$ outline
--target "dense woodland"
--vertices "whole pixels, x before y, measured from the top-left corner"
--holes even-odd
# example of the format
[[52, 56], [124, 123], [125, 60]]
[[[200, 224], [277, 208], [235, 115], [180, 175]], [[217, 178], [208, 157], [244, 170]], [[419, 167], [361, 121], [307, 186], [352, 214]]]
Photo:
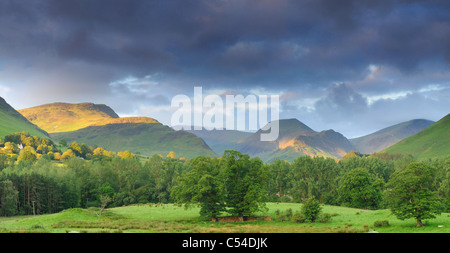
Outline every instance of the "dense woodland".
[[[55, 213], [68, 208], [111, 207], [142, 203], [183, 203], [187, 204], [206, 203], [202, 208], [206, 216], [217, 216], [224, 212], [236, 215], [248, 215], [264, 208], [263, 202], [302, 202], [312, 197], [324, 204], [370, 209], [386, 208], [385, 200], [386, 190], [394, 172], [403, 170], [416, 161], [408, 156], [391, 156], [377, 155], [365, 156], [353, 153], [338, 161], [330, 158], [301, 156], [291, 163], [279, 160], [269, 163], [264, 163], [258, 158], [251, 158], [236, 151], [226, 151], [222, 157], [198, 157], [192, 160], [178, 159], [174, 153], [165, 156], [155, 155], [149, 158], [138, 157], [128, 152], [113, 153], [102, 148], [63, 142], [57, 145], [49, 140], [33, 137], [23, 133], [6, 136], [0, 143], [0, 215], [5, 216]], [[430, 160], [420, 163], [430, 168], [429, 187], [430, 193], [439, 200], [441, 211], [450, 212], [450, 157], [443, 159]], [[208, 201], [214, 205], [208, 206]]]

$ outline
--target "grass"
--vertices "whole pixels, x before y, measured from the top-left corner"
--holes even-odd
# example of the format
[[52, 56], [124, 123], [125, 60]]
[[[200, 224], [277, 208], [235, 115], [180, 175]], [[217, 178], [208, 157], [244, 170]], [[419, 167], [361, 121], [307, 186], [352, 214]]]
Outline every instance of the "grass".
[[177, 157], [184, 157], [188, 159], [196, 157], [200, 155], [214, 156], [216, 155], [207, 145], [202, 139], [191, 133], [180, 131], [176, 131], [160, 123], [124, 123], [122, 124], [114, 124], [102, 126], [92, 126], [71, 132], [59, 133], [55, 133], [51, 134], [52, 138], [57, 141], [64, 139], [69, 143], [75, 141], [89, 145], [97, 145], [111, 151], [121, 151], [128, 150], [134, 153], [138, 152], [149, 157], [155, 154], [161, 154], [165, 156], [171, 151], [175, 152]]
[[22, 131], [28, 132], [33, 136], [37, 136], [45, 138], [49, 138], [48, 137], [45, 132], [29, 122], [21, 115], [2, 99], [0, 97], [0, 139], [7, 135], [18, 132], [24, 132]]
[[406, 138], [382, 151], [389, 153], [410, 154], [416, 158], [420, 160], [426, 160], [432, 158], [440, 157], [444, 157], [448, 155], [450, 151], [448, 143], [450, 142], [450, 114], [449, 114], [443, 118], [422, 131], [416, 134]]
[[[171, 204], [145, 204], [107, 209], [102, 216], [98, 218], [96, 209], [68, 209], [56, 214], [32, 216], [0, 217], [0, 232], [9, 233], [66, 233], [70, 231], [75, 231], [83, 233], [361, 233], [373, 230], [382, 233], [450, 233], [450, 214], [446, 213], [442, 214], [435, 219], [424, 221], [425, 227], [418, 228], [413, 226], [417, 223], [412, 219], [403, 221], [399, 220], [387, 210], [365, 210], [332, 206], [324, 206], [323, 211], [332, 214], [332, 220], [328, 223], [307, 223], [301, 224], [293, 222], [271, 221], [260, 221], [221, 223], [215, 223], [203, 220], [199, 216], [199, 209], [195, 207], [190, 209]], [[302, 205], [294, 203], [267, 203], [268, 211], [256, 214], [275, 217], [276, 210], [284, 211], [290, 208], [294, 211], [299, 210]], [[374, 222], [386, 219], [390, 224], [386, 227], [375, 227]]]
[[23, 116], [49, 133], [72, 131], [86, 127], [99, 122], [103, 122], [111, 120], [114, 118], [118, 117], [112, 109], [104, 105], [97, 105], [90, 103], [71, 104], [65, 103], [53, 103], [20, 110], [19, 111]]

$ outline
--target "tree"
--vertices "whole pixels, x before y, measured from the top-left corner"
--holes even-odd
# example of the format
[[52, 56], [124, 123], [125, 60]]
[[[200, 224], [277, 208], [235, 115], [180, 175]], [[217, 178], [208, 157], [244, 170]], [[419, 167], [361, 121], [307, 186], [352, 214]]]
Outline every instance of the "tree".
[[29, 146], [26, 146], [25, 148], [21, 150], [19, 154], [18, 161], [35, 161], [37, 157], [36, 156], [36, 152], [33, 147]]
[[83, 143], [80, 147], [81, 153], [81, 157], [86, 158], [84, 159], [89, 158], [89, 156], [93, 154], [92, 148]]
[[189, 165], [190, 172], [185, 171], [181, 177], [178, 185], [174, 187], [171, 194], [174, 199], [179, 203], [185, 204], [186, 208], [193, 204], [200, 204], [200, 215], [209, 219], [212, 218], [217, 218], [225, 209], [225, 204], [224, 193], [222, 185], [222, 181], [220, 178], [220, 168], [217, 159], [199, 156], [191, 161]]
[[117, 153], [117, 154], [120, 158], [127, 159], [131, 159], [135, 157], [135, 155], [129, 151], [127, 150], [126, 151], [120, 152]]
[[288, 174], [290, 170], [290, 163], [284, 160], [276, 159], [274, 162], [269, 165], [269, 171], [270, 175], [269, 180], [269, 194], [272, 194], [278, 196], [279, 201], [281, 202], [286, 191], [287, 185], [288, 187], [289, 179]]
[[17, 211], [18, 197], [18, 192], [15, 188], [12, 181], [8, 180], [1, 182], [0, 187], [0, 214], [3, 216], [11, 216], [16, 215]]
[[92, 153], [94, 160], [101, 160], [106, 157], [107, 158], [113, 158], [113, 156], [114, 156], [112, 152], [104, 149], [105, 148], [100, 147], [96, 147], [92, 152]]
[[115, 192], [114, 190], [108, 182], [106, 183], [104, 183], [98, 190], [99, 196], [103, 195], [112, 198], [114, 197]]
[[112, 200], [109, 196], [104, 195], [100, 195], [100, 201], [101, 205], [100, 207], [100, 211], [98, 215], [99, 217], [101, 216], [103, 211], [106, 207]]
[[15, 144], [11, 142], [5, 142], [4, 147], [6, 152], [4, 153], [8, 155], [9, 154], [17, 153], [18, 148], [17, 148]]
[[115, 192], [114, 190], [109, 183], [104, 183], [98, 190], [98, 194], [99, 194], [98, 198], [100, 202], [100, 211], [98, 216], [101, 216], [103, 211], [110, 202], [112, 202]]
[[166, 157], [175, 159], [176, 157], [176, 156], [175, 152], [171, 151], [170, 151]]
[[437, 193], [437, 194], [443, 201], [443, 212], [450, 212], [450, 155], [444, 158], [436, 159], [432, 162], [432, 166], [436, 168], [437, 169], [436, 180], [435, 180], [433, 189], [436, 189]]
[[81, 148], [76, 141], [75, 141], [71, 143], [69, 149], [72, 150], [73, 154], [76, 156], [81, 156], [82, 154], [82, 150]]
[[369, 173], [368, 169], [362, 168], [357, 168], [351, 170], [344, 174], [340, 181], [338, 191], [339, 196], [339, 200], [341, 204], [345, 206], [357, 208], [372, 209], [377, 209], [381, 203], [383, 186], [384, 185], [383, 180]]
[[314, 197], [322, 203], [335, 204], [336, 198], [334, 197], [337, 190], [335, 186], [338, 175], [337, 165], [335, 161], [330, 158], [302, 156], [295, 159], [291, 166], [291, 171], [288, 173], [291, 180], [292, 187], [291, 192], [295, 201], [300, 202], [305, 200], [312, 196]]
[[420, 162], [415, 162], [408, 165], [406, 169], [398, 170], [392, 174], [391, 178], [386, 186], [385, 197], [388, 206], [396, 217], [402, 220], [410, 218], [415, 218], [417, 222], [417, 227], [423, 227], [422, 219], [432, 219], [441, 213], [441, 204], [436, 192], [432, 190], [433, 185], [436, 173], [436, 168]]
[[265, 207], [266, 196], [265, 185], [268, 173], [267, 168], [259, 158], [254, 158], [250, 159], [248, 155], [244, 155], [237, 151], [226, 150], [222, 159], [224, 187], [227, 207], [231, 208], [227, 212], [235, 216], [249, 216]]
[[67, 147], [68, 144], [66, 140], [65, 139], [61, 139], [59, 142], [59, 145], [63, 147]]
[[[76, 156], [72, 150], [73, 149], [69, 149], [61, 155], [60, 159], [65, 160], [71, 158], [75, 158]], [[55, 156], [56, 158], [56, 153]]]

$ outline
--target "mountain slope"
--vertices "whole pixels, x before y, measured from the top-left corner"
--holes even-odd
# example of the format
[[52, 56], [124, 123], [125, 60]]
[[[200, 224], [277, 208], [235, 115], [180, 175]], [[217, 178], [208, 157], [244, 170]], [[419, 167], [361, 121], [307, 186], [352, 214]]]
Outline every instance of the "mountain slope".
[[37, 126], [31, 123], [24, 117], [12, 107], [2, 98], [0, 96], [0, 138], [1, 138], [12, 133], [21, 132], [25, 131], [30, 133], [30, 135], [35, 136], [47, 138], [49, 137], [48, 134]]
[[351, 151], [353, 147], [349, 141], [343, 135], [332, 130], [317, 132], [295, 119], [279, 120], [280, 132], [279, 137], [277, 141], [269, 142], [260, 141], [260, 136], [263, 131], [261, 130], [239, 143], [237, 147], [240, 152], [259, 157], [264, 161], [269, 162], [278, 158], [291, 161], [300, 156], [321, 156], [334, 158], [338, 158]]
[[216, 155], [202, 139], [191, 133], [183, 131], [176, 131], [171, 128], [160, 123], [122, 123], [120, 124], [110, 124], [99, 126], [92, 126], [75, 131], [59, 133], [52, 133], [51, 136], [57, 141], [64, 139], [69, 143], [75, 141], [89, 145], [97, 145], [111, 151], [121, 151], [128, 150], [132, 152], [150, 156], [156, 154], [167, 155], [170, 151], [174, 151], [177, 157], [193, 158], [200, 155], [209, 156], [214, 156]]
[[257, 156], [261, 157], [274, 152], [278, 150], [279, 146], [289, 141], [293, 138], [303, 133], [315, 132], [313, 130], [298, 120], [296, 119], [283, 119], [278, 121], [279, 125], [279, 138], [275, 141], [261, 141], [261, 135], [267, 131], [259, 130], [250, 136], [239, 142], [236, 147], [239, 152], [243, 153], [248, 154], [252, 156]]
[[318, 156], [327, 157], [336, 159], [342, 157], [353, 149], [352, 144], [341, 134], [332, 130], [328, 130], [324, 131], [299, 135], [283, 145], [280, 149], [271, 154], [262, 156], [263, 161], [271, 162], [276, 159], [282, 159], [292, 161], [299, 156], [312, 156], [310, 157]]
[[450, 113], [435, 123], [423, 130], [411, 136], [406, 138], [382, 151], [380, 152], [393, 153], [397, 153], [402, 154], [411, 155], [420, 160], [431, 158], [442, 157], [446, 156], [450, 154]]
[[119, 117], [111, 108], [105, 105], [101, 105], [90, 103], [71, 104], [67, 103], [54, 103], [50, 104], [47, 104], [25, 109], [19, 110], [20, 113], [30, 121], [43, 129], [49, 133], [74, 131], [85, 127], [110, 121]]
[[235, 150], [239, 142], [252, 135], [253, 133], [234, 130], [208, 130], [202, 129], [204, 130], [184, 130], [184, 131], [192, 133], [199, 137], [203, 139], [214, 152], [220, 155], [224, 153], [225, 150]]
[[356, 149], [357, 150], [362, 153], [369, 154], [380, 151], [394, 144], [403, 139], [419, 132], [426, 128], [435, 122], [427, 120], [421, 119], [416, 119], [391, 126], [365, 136], [351, 139], [349, 140]]

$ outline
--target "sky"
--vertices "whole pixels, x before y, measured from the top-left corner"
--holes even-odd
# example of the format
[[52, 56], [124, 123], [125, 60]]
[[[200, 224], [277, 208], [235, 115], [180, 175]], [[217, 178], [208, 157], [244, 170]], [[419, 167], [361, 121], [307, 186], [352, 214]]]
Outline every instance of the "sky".
[[167, 1], [115, 0], [29, 0], [25, 1], [1, 0], [0, 5], [0, 95], [16, 109], [20, 109], [56, 102], [107, 104], [121, 116], [149, 116], [169, 126], [173, 110], [171, 99], [178, 94], [193, 96], [194, 86], [201, 86], [204, 94], [231, 94], [280, 95], [280, 118], [296, 118], [317, 131], [333, 129], [350, 138], [361, 136], [391, 125], [414, 119], [438, 120], [450, 112], [450, 1], [383, 1], [357, 0], [353, 1], [297, 0], [174, 0]]

